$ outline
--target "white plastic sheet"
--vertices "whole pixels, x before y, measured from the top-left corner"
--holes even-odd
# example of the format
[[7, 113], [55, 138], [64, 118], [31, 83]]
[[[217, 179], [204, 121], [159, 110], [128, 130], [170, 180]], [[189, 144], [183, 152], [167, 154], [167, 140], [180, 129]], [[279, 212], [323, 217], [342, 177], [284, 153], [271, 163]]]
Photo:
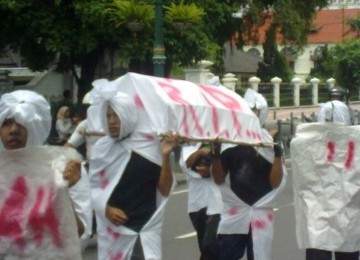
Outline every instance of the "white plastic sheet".
[[[258, 143], [262, 141], [260, 124], [258, 118], [251, 110], [245, 101], [237, 94], [225, 88], [206, 85], [197, 84], [187, 81], [154, 77], [133, 73], [127, 73], [127, 74], [115, 80], [110, 82], [104, 79], [95, 81], [93, 85], [99, 87], [109, 88], [109, 85], [117, 87], [120, 91], [128, 94], [134, 99], [139, 113], [139, 118], [136, 132], [147, 133], [149, 137], [171, 130], [177, 132], [182, 135], [194, 138], [212, 138], [221, 137], [230, 140], [251, 143]], [[99, 125], [96, 121], [96, 105], [88, 111], [90, 130], [97, 130]]]
[[341, 251], [350, 252], [360, 250], [360, 165], [357, 160], [360, 156], [360, 126], [346, 126], [334, 123], [313, 123], [299, 125], [296, 132], [296, 136], [291, 143], [291, 158], [294, 177], [294, 193], [296, 220], [296, 229], [298, 245], [301, 249], [308, 248], [316, 248], [333, 251]]
[[81, 259], [80, 246], [74, 214], [70, 199], [67, 190], [67, 186], [62, 177], [62, 170], [65, 164], [60, 162], [61, 153], [54, 151], [48, 152], [49, 147], [33, 147], [29, 148], [0, 152], [0, 259], [32, 259], [36, 260], [55, 259]]

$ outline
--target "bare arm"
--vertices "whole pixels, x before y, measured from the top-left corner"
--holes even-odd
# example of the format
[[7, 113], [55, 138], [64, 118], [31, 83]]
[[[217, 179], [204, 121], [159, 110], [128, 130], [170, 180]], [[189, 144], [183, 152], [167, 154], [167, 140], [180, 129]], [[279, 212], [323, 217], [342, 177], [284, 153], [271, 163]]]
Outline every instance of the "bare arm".
[[178, 143], [178, 136], [170, 133], [165, 137], [161, 140], [161, 148], [163, 163], [161, 169], [160, 176], [158, 184], [158, 188], [160, 192], [163, 196], [168, 196], [170, 193], [173, 181], [173, 176], [172, 176], [170, 160], [170, 155], [173, 149], [174, 148], [175, 148]]
[[[199, 149], [189, 156], [187, 160], [186, 161], [186, 165], [188, 168], [192, 168], [197, 161], [202, 157], [205, 157], [210, 155], [208, 154], [212, 151], [208, 148], [204, 147], [200, 149]], [[210, 165], [196, 165], [194, 170], [200, 175], [205, 178], [206, 177], [210, 177]]]
[[199, 158], [203, 156], [207, 156], [210, 152], [210, 149], [206, 148], [202, 148], [200, 149], [199, 149], [190, 155], [186, 161], [186, 166], [189, 168], [193, 166]]
[[73, 206], [73, 211], [75, 216], [78, 232], [78, 236], [81, 237], [85, 230], [84, 224], [83, 223], [79, 216], [77, 214]]
[[71, 143], [67, 142], [63, 145], [66, 147], [70, 147], [75, 149], [77, 147], [74, 147]]
[[[77, 182], [81, 177], [81, 161], [77, 160], [70, 160], [67, 164], [64, 170], [63, 177], [64, 179], [68, 181], [68, 187], [71, 187], [77, 183]], [[79, 237], [83, 234], [85, 230], [83, 222], [81, 221], [73, 206], [73, 210], [77, 224], [78, 232]]]
[[280, 185], [283, 175], [282, 162], [282, 158], [280, 157], [275, 157], [271, 171], [270, 176], [270, 183], [272, 187], [272, 188], [276, 188]]
[[213, 177], [216, 184], [221, 184], [224, 182], [225, 178], [225, 172], [222, 165], [220, 158], [214, 158], [213, 161], [211, 170], [212, 174]]
[[117, 226], [123, 225], [128, 219], [127, 214], [126, 216], [125, 212], [120, 209], [107, 205], [105, 211], [105, 215], [111, 223]]
[[269, 132], [272, 136], [276, 142], [277, 140], [278, 142], [279, 143], [274, 145], [274, 150], [275, 156], [271, 170], [269, 178], [269, 181], [273, 189], [277, 188], [280, 184], [283, 177], [282, 157], [283, 151], [282, 152], [281, 142], [278, 141], [279, 138], [277, 130], [273, 130]]
[[213, 146], [213, 159], [211, 171], [213, 177], [216, 184], [221, 184], [223, 183], [225, 179], [225, 175], [226, 171], [225, 171], [221, 161], [220, 155], [221, 153], [221, 143], [214, 143]]

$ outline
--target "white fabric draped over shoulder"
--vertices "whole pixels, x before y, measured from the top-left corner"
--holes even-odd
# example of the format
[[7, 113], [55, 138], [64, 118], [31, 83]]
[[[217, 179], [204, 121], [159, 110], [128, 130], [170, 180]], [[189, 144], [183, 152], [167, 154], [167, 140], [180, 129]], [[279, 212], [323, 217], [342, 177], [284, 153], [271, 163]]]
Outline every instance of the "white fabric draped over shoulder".
[[251, 109], [255, 109], [254, 108], [260, 111], [260, 113], [258, 116], [260, 123], [261, 127], [262, 126], [264, 125], [268, 115], [268, 104], [264, 96], [254, 90], [250, 88], [249, 87], [245, 93], [244, 98], [244, 99], [248, 104]]
[[195, 152], [200, 148], [200, 143], [193, 146], [183, 146], [181, 150], [181, 154], [179, 163], [182, 170], [186, 175], [187, 182], [188, 186], [188, 213], [198, 211], [203, 208], [207, 207], [207, 215], [220, 214], [222, 207], [222, 200], [220, 191], [217, 185], [214, 181], [212, 177], [204, 178], [199, 174], [186, 166], [186, 160]]
[[27, 90], [18, 90], [13, 92], [4, 94], [1, 96], [0, 105], [0, 127], [6, 119], [12, 118], [27, 129], [28, 138], [26, 146], [33, 145], [42, 145], [49, 135], [51, 126], [51, 121], [50, 106], [43, 96], [40, 95], [35, 92]]
[[[282, 169], [283, 171], [283, 176], [280, 185], [264, 196], [251, 206], [240, 199], [231, 189], [229, 175], [227, 175], [224, 183], [219, 186], [222, 194], [223, 202], [223, 208], [218, 230], [218, 234], [248, 234], [249, 230], [249, 226], [251, 226], [252, 232], [254, 259], [257, 260], [271, 260], [272, 245], [272, 241], [274, 229], [273, 208], [277, 206], [277, 198], [283, 189], [284, 189], [287, 178], [287, 173], [283, 159]], [[274, 158], [274, 152], [272, 147], [260, 147], [259, 148], [255, 148], [262, 157], [271, 163], [273, 163]], [[273, 138], [270, 135], [267, 130], [263, 128], [262, 131], [262, 137], [265, 142], [273, 142]], [[221, 149], [223, 151], [232, 146], [228, 146]]]
[[[90, 163], [90, 181], [91, 185], [93, 206], [96, 213], [98, 242], [98, 259], [104, 260], [118, 257], [125, 260], [130, 259], [132, 251], [138, 236], [140, 236], [143, 248], [145, 259], [161, 259], [161, 231], [165, 204], [168, 198], [161, 195], [159, 191], [157, 193], [157, 209], [150, 219], [138, 233], [124, 226], [115, 226], [105, 217], [105, 210], [109, 199], [114, 189], [121, 178], [124, 171], [130, 159], [132, 152], [135, 152], [152, 162], [160, 166], [162, 165], [162, 156], [160, 150], [160, 140], [156, 138], [150, 138], [138, 132], [133, 132], [138, 121], [137, 112], [133, 99], [126, 94], [119, 92], [116, 86], [107, 80], [98, 80], [93, 83], [94, 87], [90, 96], [92, 105], [88, 111], [88, 120], [95, 122], [102, 129], [108, 134], [108, 129], [106, 117], [107, 106], [110, 105], [121, 120], [120, 133], [119, 137], [115, 138], [106, 136], [97, 141], [93, 148]], [[96, 116], [100, 116], [101, 120], [96, 121]]]

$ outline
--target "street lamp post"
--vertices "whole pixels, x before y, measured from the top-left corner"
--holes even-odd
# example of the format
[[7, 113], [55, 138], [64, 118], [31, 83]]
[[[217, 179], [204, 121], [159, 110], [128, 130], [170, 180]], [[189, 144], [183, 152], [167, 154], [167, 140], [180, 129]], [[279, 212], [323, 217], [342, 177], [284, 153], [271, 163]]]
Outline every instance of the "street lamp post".
[[163, 42], [163, 1], [161, 0], [155, 0], [155, 5], [154, 38], [153, 58], [154, 70], [154, 75], [160, 77], [164, 77], [164, 66], [166, 61], [165, 50]]

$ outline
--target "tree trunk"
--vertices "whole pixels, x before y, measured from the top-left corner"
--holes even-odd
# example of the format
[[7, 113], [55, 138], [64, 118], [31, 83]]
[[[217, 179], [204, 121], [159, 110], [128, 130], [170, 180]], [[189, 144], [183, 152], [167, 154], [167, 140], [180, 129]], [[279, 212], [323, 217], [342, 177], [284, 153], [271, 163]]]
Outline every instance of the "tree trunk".
[[81, 70], [78, 88], [78, 92], [77, 96], [78, 104], [81, 104], [81, 102], [84, 96], [87, 92], [91, 90], [92, 86], [92, 84], [93, 80], [94, 82], [97, 65], [99, 64], [100, 60], [103, 55], [104, 49], [103, 47], [98, 47], [98, 48], [83, 57], [81, 64]]

